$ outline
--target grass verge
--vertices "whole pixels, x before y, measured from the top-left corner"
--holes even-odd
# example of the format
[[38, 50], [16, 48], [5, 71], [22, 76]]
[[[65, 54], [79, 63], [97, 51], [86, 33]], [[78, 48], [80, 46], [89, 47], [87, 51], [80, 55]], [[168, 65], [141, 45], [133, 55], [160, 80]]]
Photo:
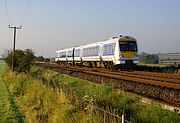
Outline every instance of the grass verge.
[[4, 61], [0, 60], [0, 122], [3, 123], [23, 123], [25, 122], [23, 113], [19, 110], [15, 103], [13, 96], [9, 94], [8, 90], [2, 78], [2, 76], [4, 69], [5, 65]]
[[[22, 73], [17, 75], [16, 73], [11, 73], [8, 71], [6, 71], [4, 78], [9, 89], [12, 94], [16, 95], [16, 101], [18, 105], [25, 114], [29, 122], [58, 123], [68, 122], [69, 123], [102, 123], [104, 119], [103, 118], [103, 112], [93, 108], [94, 105], [102, 108], [111, 112], [115, 109], [117, 114], [121, 115], [124, 110], [126, 119], [134, 123], [179, 123], [180, 119], [179, 114], [165, 110], [164, 110], [159, 107], [152, 104], [144, 104], [137, 98], [134, 95], [117, 90], [110, 86], [105, 85], [101, 85], [93, 83], [80, 79], [64, 75], [60, 75], [54, 71], [35, 67], [31, 69], [30, 73], [26, 74]], [[106, 121], [109, 122], [118, 122], [120, 121], [110, 116], [107, 116]]]

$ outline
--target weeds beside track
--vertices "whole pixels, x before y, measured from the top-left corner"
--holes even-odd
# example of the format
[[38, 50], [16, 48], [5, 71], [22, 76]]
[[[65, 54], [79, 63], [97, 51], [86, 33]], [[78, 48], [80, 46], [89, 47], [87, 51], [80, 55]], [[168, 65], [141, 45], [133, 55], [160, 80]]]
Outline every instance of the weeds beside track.
[[[112, 86], [108, 86], [103, 84], [92, 83], [88, 81], [64, 75], [59, 75], [58, 72], [40, 67], [33, 67], [29, 73], [11, 74], [7, 71], [6, 77], [4, 77], [7, 84], [12, 93], [16, 93], [17, 103], [21, 108], [22, 111], [25, 112], [28, 121], [40, 123], [57, 123], [82, 123], [80, 122], [87, 123], [91, 122], [94, 123], [102, 123], [104, 119], [103, 120], [104, 113], [91, 106], [96, 106], [108, 111], [109, 112], [116, 113], [120, 116], [123, 110], [125, 114], [125, 118], [133, 123], [137, 123], [141, 122], [146, 123], [155, 123], [153, 122], [162, 123], [171, 123], [169, 122], [178, 123], [179, 121], [179, 114], [162, 109], [158, 106], [151, 104], [146, 104], [142, 103], [140, 99], [129, 93], [126, 93], [113, 88]], [[117, 119], [107, 114], [106, 115], [105, 122], [119, 122]], [[64, 71], [67, 72], [72, 72], [70, 71]]]
[[176, 75], [161, 73], [136, 71], [132, 72], [124, 71], [112, 71], [103, 69], [95, 68], [79, 67], [67, 66], [59, 65], [52, 63], [51, 64], [47, 63], [35, 63], [44, 67], [45, 67], [54, 69], [59, 72], [84, 79], [94, 82], [101, 83], [106, 83], [122, 90], [137, 93], [144, 96], [161, 100], [174, 106], [180, 106], [180, 96], [179, 98], [180, 92], [180, 78], [179, 80], [180, 75]]
[[25, 122], [23, 113], [19, 110], [15, 103], [15, 101], [12, 95], [10, 94], [9, 93], [4, 81], [3, 82], [2, 76], [5, 64], [4, 62], [0, 60], [0, 122], [3, 123], [23, 123]]

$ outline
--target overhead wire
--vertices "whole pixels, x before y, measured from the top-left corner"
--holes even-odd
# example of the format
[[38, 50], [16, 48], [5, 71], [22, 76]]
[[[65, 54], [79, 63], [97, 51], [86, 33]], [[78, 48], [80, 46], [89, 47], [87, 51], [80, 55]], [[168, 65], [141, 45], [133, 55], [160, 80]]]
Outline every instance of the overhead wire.
[[5, 0], [5, 2], [6, 14], [8, 22], [8, 25], [10, 25], [10, 20], [8, 10], [7, 0]]
[[[27, 17], [28, 12], [31, 4], [31, 0], [28, 0], [26, 7], [24, 11], [24, 13], [22, 18], [22, 22], [20, 23], [22, 27], [23, 26], [24, 28], [25, 21]], [[20, 41], [22, 37], [20, 36], [23, 36], [24, 31], [23, 33], [23, 31], [19, 31], [17, 38], [17, 42], [21, 42]], [[23, 43], [22, 41], [21, 43]]]
[[[10, 21], [8, 9], [8, 5], [6, 0], [4, 0], [5, 4], [5, 7], [6, 11], [5, 9], [6, 13], [5, 11], [7, 18], [7, 24], [10, 25]], [[10, 38], [8, 31], [9, 31], [7, 28], [7, 42]]]
[[[1, 12], [3, 7], [1, 5], [0, 3], [0, 16], [1, 14]], [[0, 1], [1, 4], [1, 0]]]
[[27, 6], [26, 6], [24, 15], [22, 19], [22, 25], [24, 25], [25, 20], [27, 16], [28, 11], [31, 3], [31, 0], [28, 0]]
[[[28, 0], [25, 10], [23, 16], [21, 24], [21, 26], [24, 26], [25, 21], [27, 17], [28, 12], [31, 4], [31, 0]], [[23, 32], [21, 30], [18, 35], [20, 36], [17, 37], [17, 41], [19, 41], [21, 36], [23, 36]]]
[[[24, 26], [24, 25], [28, 12], [31, 2], [31, 0], [28, 0], [27, 3], [26, 7], [25, 8], [24, 13], [22, 13], [22, 21], [20, 21], [20, 24], [23, 24], [20, 26]], [[5, 4], [6, 13], [8, 24], [9, 26], [11, 23], [10, 16], [9, 15], [9, 11], [8, 0], [4, 0]], [[21, 36], [18, 36], [23, 34], [22, 33], [21, 30], [18, 35], [17, 38], [17, 42], [19, 42]], [[9, 40], [9, 33], [7, 33], [7, 37]]]
[[[1, 3], [0, 5], [0, 18], [2, 15], [3, 7]], [[1, 0], [0, 1], [1, 2]]]
[[[22, 20], [20, 24], [22, 24], [21, 26], [23, 26], [25, 22], [25, 20], [27, 16], [28, 11], [31, 3], [31, 0], [29, 0], [27, 1], [27, 4], [25, 8], [24, 13], [23, 14]], [[7, 16], [8, 25], [10, 25], [11, 23], [9, 14], [8, 1], [7, 0], [4, 0], [5, 3], [6, 15]], [[17, 41], [20, 39], [17, 37]], [[20, 34], [18, 34], [19, 36]], [[9, 36], [8, 37], [9, 38]], [[19, 32], [20, 33], [20, 32]]]
[[[27, 15], [31, 2], [31, 0], [28, 0], [27, 7], [26, 5], [25, 11], [23, 15], [21, 24], [24, 25], [26, 17], [27, 17]], [[4, 0], [5, 2], [6, 14], [8, 22], [8, 25], [10, 25], [10, 20], [9, 13], [7, 0]]]

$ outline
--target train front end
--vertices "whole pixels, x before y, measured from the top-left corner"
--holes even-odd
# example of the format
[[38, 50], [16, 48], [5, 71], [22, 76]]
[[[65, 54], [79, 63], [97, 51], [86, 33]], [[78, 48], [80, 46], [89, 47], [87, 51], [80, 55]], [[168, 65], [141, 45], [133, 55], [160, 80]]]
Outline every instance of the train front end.
[[118, 42], [119, 44], [119, 60], [118, 60], [120, 65], [130, 66], [135, 65], [139, 63], [139, 57], [137, 43], [136, 39], [132, 37], [126, 36], [125, 37], [121, 37]]

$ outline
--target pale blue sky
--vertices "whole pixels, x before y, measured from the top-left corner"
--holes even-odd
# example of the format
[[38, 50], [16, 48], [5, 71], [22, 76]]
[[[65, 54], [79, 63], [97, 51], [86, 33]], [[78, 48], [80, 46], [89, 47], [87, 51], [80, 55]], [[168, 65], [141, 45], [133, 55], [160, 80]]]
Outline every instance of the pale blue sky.
[[[8, 24], [17, 26], [21, 25], [23, 26], [22, 30], [18, 30], [17, 37], [17, 48], [22, 49], [31, 48], [35, 50], [37, 55], [54, 56], [56, 50], [68, 47], [90, 43], [107, 39], [113, 36], [118, 36], [121, 34], [133, 36], [137, 39], [140, 51], [143, 51], [151, 53], [164, 52], [180, 52], [180, 0], [31, 0], [28, 12], [26, 18], [24, 15], [29, 0], [7, 0], [9, 20], [8, 19], [6, 11], [5, 0], [0, 0], [0, 53], [2, 55], [3, 49], [12, 49], [13, 33], [12, 29], [8, 29]], [[23, 22], [24, 16], [25, 17], [24, 25]]]

